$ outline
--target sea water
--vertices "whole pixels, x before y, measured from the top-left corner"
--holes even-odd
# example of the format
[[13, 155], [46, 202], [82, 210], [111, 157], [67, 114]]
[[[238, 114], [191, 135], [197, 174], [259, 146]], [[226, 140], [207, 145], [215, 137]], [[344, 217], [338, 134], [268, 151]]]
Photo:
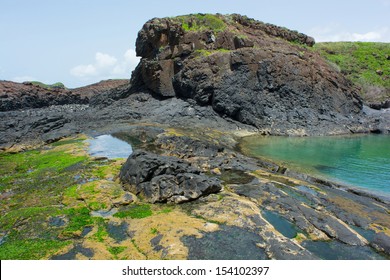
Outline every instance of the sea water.
[[241, 145], [242, 149], [247, 154], [265, 159], [268, 159], [301, 172], [307, 172], [343, 184], [367, 189], [390, 197], [390, 135], [371, 135], [347, 136], [313, 137], [278, 137], [274, 136], [270, 137], [252, 136], [243, 138]]

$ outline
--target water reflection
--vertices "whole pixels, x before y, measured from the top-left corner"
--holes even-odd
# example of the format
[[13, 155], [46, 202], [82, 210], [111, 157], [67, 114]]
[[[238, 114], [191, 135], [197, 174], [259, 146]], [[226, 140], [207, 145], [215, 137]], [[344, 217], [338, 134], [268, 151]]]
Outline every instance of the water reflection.
[[117, 158], [127, 158], [133, 151], [131, 145], [126, 142], [114, 137], [111, 135], [102, 135], [93, 139], [87, 140], [89, 143], [89, 154], [96, 157], [105, 157], [110, 159]]

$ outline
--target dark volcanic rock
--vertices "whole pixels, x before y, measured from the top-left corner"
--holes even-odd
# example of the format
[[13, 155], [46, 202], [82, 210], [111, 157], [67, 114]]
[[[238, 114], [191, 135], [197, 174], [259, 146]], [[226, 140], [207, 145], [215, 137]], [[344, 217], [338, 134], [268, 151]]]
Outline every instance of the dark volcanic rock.
[[174, 154], [180, 157], [190, 158], [191, 157], [210, 157], [208, 158], [214, 157], [219, 153], [217, 152], [222, 152], [225, 148], [209, 143], [195, 140], [188, 137], [170, 136], [166, 136], [161, 138], [157, 139], [156, 144], [160, 146], [162, 149], [172, 151], [171, 154], [175, 153]]
[[88, 103], [88, 99], [78, 94], [74, 94], [69, 90], [61, 87], [47, 88], [29, 83], [18, 83], [7, 81], [0, 81], [0, 111], [5, 111], [16, 110], [26, 108], [39, 108], [53, 105], [76, 104], [83, 104]]
[[129, 80], [107, 80], [90, 85], [73, 89], [67, 89], [63, 87], [47, 86], [31, 83], [32, 82], [17, 83], [9, 81], [0, 81], [0, 111], [7, 111], [31, 108], [41, 108], [55, 105], [76, 104], [88, 104], [91, 99], [93, 105], [97, 103], [107, 105], [112, 103], [112, 100], [117, 100], [128, 96]]
[[73, 89], [71, 89], [72, 93], [77, 94], [78, 94], [83, 97], [87, 97], [89, 99], [93, 97], [98, 96], [106, 92], [114, 91], [116, 92], [125, 87], [129, 86], [129, 80], [127, 79], [108, 79], [110, 80], [105, 80], [89, 85]]
[[143, 57], [132, 76], [132, 91], [147, 89], [160, 98], [175, 97], [194, 100], [201, 106], [209, 105], [223, 117], [227, 117], [255, 127], [267, 133], [301, 135], [347, 133], [363, 125], [354, 120], [362, 108], [362, 103], [351, 83], [347, 80], [316, 53], [304, 45], [312, 46], [315, 42], [312, 38], [300, 33], [272, 25], [266, 24], [238, 15], [223, 16], [219, 15], [192, 15], [173, 18], [152, 19], [145, 24], [139, 33], [136, 44], [137, 55]]
[[188, 246], [189, 252], [188, 259], [193, 260], [251, 260], [268, 259], [264, 249], [258, 247], [256, 243], [261, 243], [265, 241], [258, 235], [234, 226], [222, 226], [220, 231], [209, 233], [205, 233], [204, 238], [197, 238], [193, 236], [186, 236], [182, 238], [183, 243]]
[[139, 151], [132, 154], [123, 166], [120, 172], [120, 180], [124, 183], [126, 188], [130, 191], [145, 197], [147, 201], [152, 203], [159, 202], [169, 202], [180, 203], [196, 199], [201, 196], [220, 191], [222, 187], [218, 179], [211, 178], [201, 173], [198, 169], [194, 168], [188, 163], [180, 160], [174, 157], [161, 156], [143, 151]]

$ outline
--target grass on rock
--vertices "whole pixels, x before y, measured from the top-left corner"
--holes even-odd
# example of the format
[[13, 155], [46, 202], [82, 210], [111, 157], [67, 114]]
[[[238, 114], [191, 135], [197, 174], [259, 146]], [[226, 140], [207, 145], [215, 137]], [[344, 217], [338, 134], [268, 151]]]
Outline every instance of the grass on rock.
[[365, 99], [371, 101], [382, 101], [390, 98], [390, 43], [358, 42], [330, 42], [328, 43], [318, 43], [314, 45], [314, 49], [316, 50], [324, 57], [332, 63], [355, 84], [361, 88], [362, 88], [362, 94]]

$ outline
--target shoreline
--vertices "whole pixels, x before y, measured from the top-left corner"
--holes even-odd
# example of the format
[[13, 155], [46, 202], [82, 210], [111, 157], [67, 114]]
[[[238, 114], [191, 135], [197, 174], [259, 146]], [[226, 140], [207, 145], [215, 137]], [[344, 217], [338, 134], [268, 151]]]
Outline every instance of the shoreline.
[[[390, 192], [388, 193], [362, 186], [354, 185], [352, 183], [344, 182], [335, 178], [330, 178], [331, 176], [324, 175], [319, 172], [311, 171], [312, 166], [308, 167], [309, 169], [286, 162], [282, 160], [276, 160], [270, 157], [259, 155], [255, 155], [251, 152], [250, 152], [248, 147], [245, 147], [245, 140], [248, 136], [244, 136], [239, 139], [237, 145], [237, 150], [244, 155], [255, 158], [265, 163], [265, 166], [273, 165], [272, 169], [268, 169], [273, 173], [276, 165], [277, 170], [276, 172], [283, 175], [290, 176], [297, 179], [306, 180], [312, 183], [315, 183], [342, 190], [364, 196], [372, 198], [390, 205]], [[371, 133], [360, 133], [358, 134], [345, 134], [339, 135], [317, 136], [304, 136], [304, 138], [311, 138], [330, 137], [334, 138], [343, 137], [360, 137], [374, 135]], [[294, 137], [296, 136], [258, 135], [260, 137]], [[250, 135], [248, 137], [256, 136], [256, 133]]]
[[[102, 223], [109, 229], [120, 230], [124, 237], [136, 230], [135, 240], [150, 257], [176, 259], [201, 258], [197, 248], [223, 234], [229, 244], [239, 252], [260, 250], [263, 259], [317, 259], [318, 255], [311, 252], [313, 246], [322, 242], [334, 243], [363, 254], [361, 258], [380, 258], [379, 252], [386, 252], [387, 259], [390, 255], [386, 248], [386, 241], [378, 239], [390, 224], [387, 219], [389, 204], [377, 197], [339, 188], [333, 183], [320, 180], [302, 173], [297, 173], [276, 164], [249, 157], [234, 149], [239, 137], [233, 133], [210, 130], [183, 129], [154, 125], [128, 125], [125, 132], [114, 129], [95, 134], [108, 134], [116, 132], [121, 140], [142, 140], [131, 146], [138, 154], [139, 164], [151, 159], [166, 160], [180, 165], [187, 164], [201, 172], [196, 177], [222, 182], [223, 190], [183, 203], [147, 203], [146, 198], [125, 188], [117, 177], [125, 160], [112, 160], [87, 156], [90, 168], [98, 167], [98, 171], [86, 170], [80, 164], [68, 169], [60, 176], [68, 176], [64, 200], [65, 207], [61, 216], [43, 215], [40, 227], [46, 228], [46, 221], [61, 219], [61, 225], [55, 229], [57, 233], [69, 229], [70, 214], [74, 211], [88, 223], [67, 236], [76, 236], [74, 245], [63, 248], [50, 257], [68, 256], [66, 252], [89, 250], [99, 252], [102, 243], [113, 247], [109, 230], [107, 240], [101, 239]], [[65, 151], [63, 155], [77, 147], [86, 155], [86, 140], [93, 136], [86, 132], [84, 138], [76, 136], [46, 145], [38, 152], [44, 154]], [[126, 213], [130, 208], [145, 212], [145, 217], [135, 218], [122, 217], [118, 221], [117, 214], [101, 219], [91, 216], [96, 211], [104, 213]], [[159, 244], [168, 249], [174, 243], [182, 247], [180, 255], [167, 249], [167, 258], [160, 256], [161, 251], [154, 251], [156, 234], [171, 241]], [[237, 243], [235, 237], [238, 233], [263, 240], [264, 248], [254, 247], [247, 242]], [[278, 222], [293, 224], [297, 232], [296, 236], [286, 237], [278, 229]], [[354, 226], [378, 236], [369, 240], [355, 231]], [[9, 185], [10, 191], [4, 195], [30, 196], [40, 199], [30, 192], [16, 194], [12, 192], [13, 185]], [[126, 246], [127, 255], [133, 246], [126, 237], [118, 246]], [[183, 236], [174, 239], [171, 230], [183, 229]], [[265, 209], [278, 219], [272, 220], [262, 214]], [[8, 213], [2, 219], [12, 225]], [[118, 192], [124, 195], [119, 199], [111, 195]], [[19, 174], [27, 179], [35, 173]], [[63, 241], [63, 233], [52, 237]], [[142, 150], [147, 151], [148, 157], [140, 154]], [[112, 258], [109, 253], [105, 253], [104, 259]], [[214, 252], [223, 256], [224, 250]], [[103, 255], [91, 254], [93, 259]], [[73, 237], [65, 237], [73, 243]], [[144, 258], [141, 254], [132, 258]], [[360, 209], [362, 203], [367, 209]], [[23, 153], [14, 155], [23, 157]], [[10, 211], [16, 211], [21, 205]], [[87, 206], [81, 201], [88, 201]], [[205, 227], [210, 232], [204, 233]], [[59, 191], [64, 187], [58, 185]], [[195, 233], [197, 238], [190, 236]], [[49, 179], [48, 183], [55, 183]]]

